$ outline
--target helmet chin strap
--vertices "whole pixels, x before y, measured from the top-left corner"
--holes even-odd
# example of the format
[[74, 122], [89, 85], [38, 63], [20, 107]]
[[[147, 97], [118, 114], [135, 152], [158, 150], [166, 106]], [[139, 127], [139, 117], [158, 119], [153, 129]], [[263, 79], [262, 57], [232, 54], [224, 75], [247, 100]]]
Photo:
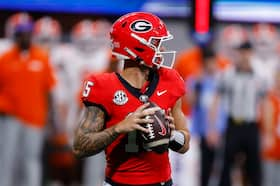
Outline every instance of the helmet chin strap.
[[144, 60], [143, 60], [132, 51], [128, 48], [126, 46], [124, 49], [129, 55], [133, 57], [133, 58], [140, 66], [144, 66], [148, 68], [151, 68], [145, 64]]

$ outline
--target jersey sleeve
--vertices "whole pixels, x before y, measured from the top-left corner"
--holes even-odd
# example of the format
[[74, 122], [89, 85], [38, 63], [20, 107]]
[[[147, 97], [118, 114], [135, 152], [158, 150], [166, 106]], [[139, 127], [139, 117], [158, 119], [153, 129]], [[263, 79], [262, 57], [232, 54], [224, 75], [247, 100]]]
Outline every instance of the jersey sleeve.
[[174, 83], [174, 87], [176, 87], [176, 91], [174, 91], [174, 96], [178, 99], [185, 95], [186, 91], [186, 88], [185, 83], [183, 79], [180, 75], [176, 70], [172, 70], [173, 74], [172, 72], [172, 77], [173, 81], [172, 82]]
[[185, 95], [186, 91], [186, 87], [185, 82], [183, 79], [176, 70], [172, 69], [167, 69], [161, 68], [159, 72], [160, 74], [160, 76], [161, 82], [165, 82], [161, 85], [163, 85], [168, 89], [169, 95], [169, 102], [173, 105], [181, 98]]
[[92, 75], [85, 79], [82, 92], [81, 98], [85, 106], [97, 106], [103, 110], [108, 117], [110, 114], [111, 100], [109, 97], [108, 91], [106, 91], [106, 85], [108, 85], [108, 82], [107, 84], [102, 76], [103, 75], [96, 76]]

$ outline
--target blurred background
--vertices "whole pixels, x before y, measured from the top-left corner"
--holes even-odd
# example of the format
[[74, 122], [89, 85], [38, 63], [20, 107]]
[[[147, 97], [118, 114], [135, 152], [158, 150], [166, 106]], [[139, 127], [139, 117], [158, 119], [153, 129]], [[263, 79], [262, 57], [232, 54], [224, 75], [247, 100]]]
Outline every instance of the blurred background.
[[77, 125], [83, 105], [79, 99], [83, 80], [89, 73], [97, 73], [120, 71], [121, 65], [111, 55], [109, 33], [111, 24], [123, 14], [136, 11], [152, 12], [162, 18], [174, 38], [167, 47], [177, 51], [175, 67], [184, 80], [187, 91], [183, 104], [183, 109], [187, 119], [192, 138], [190, 151], [183, 155], [170, 152], [173, 180], [175, 186], [231, 186], [259, 186], [280, 186], [280, 61], [279, 25], [280, 21], [280, 2], [276, 0], [136, 0], [132, 1], [120, 0], [86, 0], [82, 1], [72, 0], [10, 0], [0, 2], [0, 157], [0, 186], [63, 186], [101, 186], [103, 182], [105, 161], [103, 153], [83, 160], [76, 159], [71, 152], [74, 129]]

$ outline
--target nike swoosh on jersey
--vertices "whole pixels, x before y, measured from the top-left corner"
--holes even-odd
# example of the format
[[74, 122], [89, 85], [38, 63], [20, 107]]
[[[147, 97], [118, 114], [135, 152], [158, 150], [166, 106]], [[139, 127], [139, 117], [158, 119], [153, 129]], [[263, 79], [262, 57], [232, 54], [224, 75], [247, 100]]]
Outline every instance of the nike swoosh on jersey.
[[167, 91], [168, 90], [164, 90], [162, 91], [157, 91], [157, 95], [160, 96], [166, 93]]

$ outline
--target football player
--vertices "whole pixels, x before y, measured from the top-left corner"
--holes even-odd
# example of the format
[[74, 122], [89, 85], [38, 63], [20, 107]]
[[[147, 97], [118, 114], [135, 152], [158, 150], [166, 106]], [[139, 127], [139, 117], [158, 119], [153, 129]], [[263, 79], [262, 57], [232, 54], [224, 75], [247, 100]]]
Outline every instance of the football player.
[[75, 167], [75, 159], [70, 147], [70, 139], [68, 131], [67, 121], [68, 109], [71, 102], [69, 94], [71, 90], [69, 86], [69, 74], [67, 69], [71, 64], [67, 62], [67, 57], [70, 53], [68, 44], [61, 42], [62, 34], [61, 26], [57, 19], [47, 16], [45, 16], [35, 21], [32, 35], [33, 43], [45, 49], [49, 54], [50, 58], [50, 62], [54, 69], [56, 76], [57, 83], [53, 90], [53, 94], [55, 119], [57, 124], [55, 128], [48, 127], [47, 135], [45, 140], [44, 155], [45, 160], [43, 165], [46, 166], [46, 175], [48, 175], [48, 183], [51, 184], [55, 183], [69, 185], [74, 182], [75, 177], [73, 174]]
[[[0, 41], [0, 55], [1, 55], [11, 48], [12, 47], [14, 43], [13, 42], [13, 37], [15, 30], [15, 26], [14, 26], [15, 24], [13, 20], [9, 19], [8, 18], [5, 24], [4, 38], [1, 38]], [[15, 13], [17, 14], [12, 14], [15, 15], [22, 14], [22, 13]], [[23, 15], [24, 14], [26, 13], [23, 13]]]
[[[141, 138], [138, 134], [142, 132], [147, 133], [150, 131], [142, 125], [154, 122], [146, 116], [152, 115], [161, 108], [167, 112], [166, 117], [170, 123], [170, 127], [172, 131], [169, 143], [169, 148], [180, 153], [185, 153], [189, 148], [189, 141], [190, 139], [184, 115], [181, 109], [181, 98], [185, 94], [184, 83], [182, 79], [175, 70], [171, 69], [173, 65], [175, 56], [175, 51], [169, 51], [163, 47], [165, 42], [174, 38], [168, 31], [165, 24], [156, 16], [150, 13], [138, 12], [127, 14], [118, 19], [113, 25], [110, 33], [112, 44], [112, 50], [114, 55], [124, 60], [124, 65], [123, 70], [119, 73], [108, 73], [97, 75], [92, 75], [85, 81], [82, 99], [86, 107], [84, 115], [80, 122], [75, 135], [73, 150], [76, 156], [81, 157], [86, 157], [94, 155], [105, 149], [107, 163], [106, 168], [106, 178], [104, 184], [109, 186], [122, 185], [161, 185], [168, 186], [172, 185], [171, 174], [171, 170], [167, 150], [162, 153], [157, 153], [153, 151], [145, 150], [142, 145]], [[158, 105], [159, 107], [147, 108], [150, 103], [143, 103], [143, 97], [147, 98]]]
[[49, 50], [53, 48], [54, 46], [58, 44], [61, 39], [61, 27], [58, 21], [56, 20], [51, 17], [45, 16], [47, 17], [43, 17], [37, 20], [34, 25], [33, 36], [33, 41], [43, 47], [47, 50]]
[[247, 40], [248, 40], [248, 33], [246, 29], [242, 26], [238, 24], [232, 24], [225, 26], [221, 31], [219, 35], [218, 42], [218, 50], [221, 55], [226, 57], [226, 58], [230, 60], [230, 62], [234, 64], [236, 60], [238, 53], [238, 51], [236, 50], [240, 44], [241, 44]]
[[278, 36], [277, 29], [274, 25], [262, 23], [258, 23], [253, 26], [251, 36], [254, 52], [251, 58], [252, 67], [254, 72], [261, 78], [263, 79], [265, 84], [266, 84], [267, 88], [271, 89], [274, 85], [274, 77], [276, 73], [277, 67], [279, 63], [279, 56], [277, 53], [277, 44], [279, 40]]

